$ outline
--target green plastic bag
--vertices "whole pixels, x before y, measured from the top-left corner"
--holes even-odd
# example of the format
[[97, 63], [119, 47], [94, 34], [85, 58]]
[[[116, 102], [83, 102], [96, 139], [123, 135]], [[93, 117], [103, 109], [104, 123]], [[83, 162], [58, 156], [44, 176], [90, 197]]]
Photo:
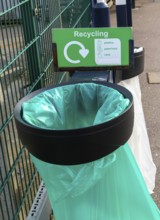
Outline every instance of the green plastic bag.
[[[32, 159], [38, 170], [44, 182], [45, 182], [51, 204], [56, 220], [111, 220], [160, 220], [160, 213], [149, 193], [129, 146], [126, 144], [111, 154], [101, 159], [84, 165], [64, 166], [50, 164], [42, 161], [32, 156]], [[98, 180], [95, 179], [98, 175]]]
[[129, 104], [129, 100], [124, 98], [123, 95], [114, 89], [105, 86], [92, 83], [77, 83], [79, 84], [68, 85], [61, 87], [57, 87], [53, 89], [44, 92], [34, 97], [27, 102], [23, 104], [23, 119], [29, 123], [36, 126], [46, 129], [62, 130], [79, 128], [86, 127], [102, 123], [103, 122], [108, 121], [120, 115], [126, 108]]
[[[145, 220], [160, 220], [160, 214], [158, 209], [150, 196], [138, 167], [128, 145], [126, 144], [113, 153], [100, 159], [89, 163], [78, 165], [66, 166], [56, 165], [44, 162], [31, 155], [31, 157], [43, 180], [47, 188], [48, 194], [54, 213], [56, 220]], [[119, 92], [111, 88], [93, 83], [88, 84], [81, 84], [69, 85], [48, 90], [36, 96], [23, 104], [23, 119], [33, 125], [46, 129], [55, 129], [57, 130], [74, 129], [82, 127], [93, 126], [112, 119], [120, 115], [126, 108], [129, 104], [129, 100], [124, 98]]]

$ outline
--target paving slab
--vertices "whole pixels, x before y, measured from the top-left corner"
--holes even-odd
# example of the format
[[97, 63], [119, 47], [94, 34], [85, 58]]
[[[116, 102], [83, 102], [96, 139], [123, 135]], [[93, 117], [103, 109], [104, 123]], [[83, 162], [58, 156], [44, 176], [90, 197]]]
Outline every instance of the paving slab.
[[155, 84], [160, 83], [160, 72], [149, 72], [147, 73], [148, 79], [148, 83], [153, 84]]

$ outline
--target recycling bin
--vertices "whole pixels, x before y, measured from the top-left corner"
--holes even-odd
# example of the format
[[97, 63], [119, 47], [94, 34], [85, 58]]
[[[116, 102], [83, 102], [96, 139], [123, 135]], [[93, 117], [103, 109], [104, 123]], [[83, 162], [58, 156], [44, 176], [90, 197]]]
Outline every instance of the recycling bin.
[[63, 165], [81, 164], [96, 160], [112, 152], [125, 143], [129, 138], [132, 132], [133, 124], [133, 103], [131, 93], [126, 89], [115, 84], [103, 82], [96, 82], [92, 83], [86, 82], [79, 83], [73, 82], [68, 82], [70, 83], [53, 86], [35, 91], [22, 99], [16, 106], [14, 113], [19, 136], [23, 143], [27, 148], [31, 154], [44, 161], [51, 163]]
[[155, 205], [148, 192], [146, 186], [127, 142], [132, 132], [134, 114], [132, 94], [125, 88], [115, 84], [103, 82], [69, 82], [69, 83], [53, 86], [36, 91], [25, 97], [18, 102], [14, 110], [14, 115], [19, 136], [22, 142], [30, 152], [31, 157], [45, 184], [54, 213], [56, 220], [103, 220], [107, 219], [112, 220], [133, 220], [137, 219], [146, 220], [158, 220], [160, 216], [159, 210]]
[[122, 72], [122, 80], [124, 80], [132, 78], [139, 75], [143, 72], [144, 68], [144, 61], [145, 51], [143, 47], [135, 47], [134, 50], [134, 64], [131, 68], [127, 69], [124, 69]]

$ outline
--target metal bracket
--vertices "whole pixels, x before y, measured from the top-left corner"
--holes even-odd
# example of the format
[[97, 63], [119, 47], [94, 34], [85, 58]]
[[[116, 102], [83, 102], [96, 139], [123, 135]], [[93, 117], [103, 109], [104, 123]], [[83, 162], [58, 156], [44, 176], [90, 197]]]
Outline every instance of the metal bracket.
[[38, 17], [41, 17], [41, 12], [42, 10], [40, 6], [36, 6], [36, 8], [34, 10], [34, 15]]
[[26, 220], [48, 220], [50, 219], [51, 209], [51, 208], [47, 193], [44, 183], [42, 182], [37, 193], [31, 208], [27, 218]]

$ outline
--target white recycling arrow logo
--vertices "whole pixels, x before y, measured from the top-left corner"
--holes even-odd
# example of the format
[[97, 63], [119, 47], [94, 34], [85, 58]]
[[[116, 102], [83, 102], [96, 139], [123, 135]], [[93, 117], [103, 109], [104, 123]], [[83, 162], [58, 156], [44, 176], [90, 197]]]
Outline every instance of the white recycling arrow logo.
[[74, 64], [80, 63], [80, 60], [71, 60], [73, 59], [69, 58], [68, 53], [68, 48], [72, 45], [78, 45], [82, 48], [79, 50], [79, 54], [84, 58], [86, 58], [89, 53], [89, 50], [85, 48], [85, 46], [81, 43], [78, 41], [72, 41], [68, 43], [67, 43], [64, 48], [64, 55], [67, 61]]

